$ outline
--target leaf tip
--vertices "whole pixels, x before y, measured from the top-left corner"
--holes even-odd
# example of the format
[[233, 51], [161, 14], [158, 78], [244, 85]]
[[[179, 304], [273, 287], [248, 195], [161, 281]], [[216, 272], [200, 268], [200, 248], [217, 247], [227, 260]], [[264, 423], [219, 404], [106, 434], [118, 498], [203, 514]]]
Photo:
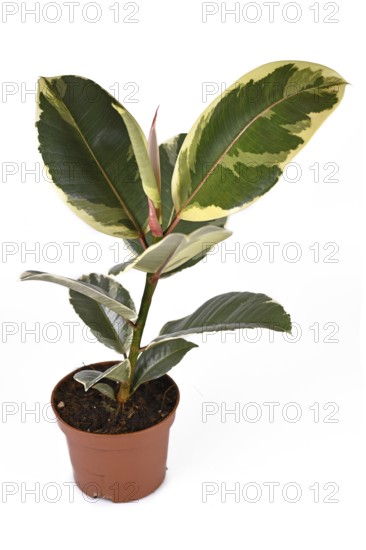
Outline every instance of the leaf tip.
[[30, 279], [32, 276], [33, 275], [37, 273], [34, 271], [25, 271], [21, 273], [20, 276], [19, 280], [22, 281], [24, 281]]

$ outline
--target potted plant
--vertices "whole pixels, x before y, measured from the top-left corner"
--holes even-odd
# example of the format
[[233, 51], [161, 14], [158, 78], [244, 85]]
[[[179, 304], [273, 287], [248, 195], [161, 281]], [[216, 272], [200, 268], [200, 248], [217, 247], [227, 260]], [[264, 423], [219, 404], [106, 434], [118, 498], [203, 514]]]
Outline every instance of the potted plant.
[[[61, 428], [67, 436], [75, 478], [80, 488], [89, 495], [105, 497], [117, 502], [132, 500], [146, 496], [161, 484], [165, 475], [169, 429], [173, 421], [179, 398], [178, 387], [166, 373], [197, 345], [185, 339], [186, 334], [257, 327], [290, 332], [291, 319], [282, 306], [264, 294], [236, 291], [213, 297], [186, 317], [166, 323], [152, 343], [141, 342], [151, 301], [159, 281], [199, 262], [212, 246], [232, 235], [225, 226], [228, 216], [246, 207], [273, 187], [280, 177], [284, 167], [304, 145], [341, 100], [346, 83], [335, 71], [312, 62], [283, 61], [266, 64], [243, 76], [208, 106], [187, 134], [180, 134], [158, 146], [156, 135], [156, 113], [147, 140], [135, 119], [117, 100], [91, 80], [76, 76], [40, 78], [38, 89], [39, 117], [37, 123], [40, 151], [54, 183], [74, 212], [95, 229], [125, 241], [133, 253], [132, 259], [111, 268], [108, 275], [91, 273], [76, 279], [35, 271], [24, 272], [20, 279], [47, 281], [68, 287], [72, 307], [102, 343], [120, 354], [119, 360], [91, 365], [68, 374], [53, 390], [51, 402]], [[145, 288], [138, 312], [129, 293], [115, 277], [130, 269], [146, 272]]]

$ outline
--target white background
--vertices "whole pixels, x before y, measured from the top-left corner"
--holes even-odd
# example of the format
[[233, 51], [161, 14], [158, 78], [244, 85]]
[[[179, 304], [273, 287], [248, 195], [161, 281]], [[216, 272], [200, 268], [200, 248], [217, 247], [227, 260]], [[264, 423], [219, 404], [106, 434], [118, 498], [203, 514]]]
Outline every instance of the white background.
[[[269, 23], [269, 7], [260, 1], [244, 8], [237, 23], [233, 14], [221, 21], [224, 9], [202, 21], [202, 4], [193, 0], [182, 2], [137, 0], [136, 23], [122, 21], [134, 9], [121, 3], [99, 3], [100, 20], [96, 9], [81, 0], [72, 22], [66, 4], [40, 2], [40, 22], [24, 11], [35, 3], [9, 2], [1, 24], [1, 160], [4, 178], [1, 184], [1, 241], [6, 244], [1, 259], [1, 319], [2, 337], [1, 382], [1, 538], [5, 547], [52, 548], [57, 550], [80, 545], [149, 548], [224, 547], [286, 550], [364, 548], [365, 439], [361, 314], [363, 237], [363, 142], [364, 65], [360, 50], [364, 14], [356, 1], [319, 2], [279, 3]], [[50, 183], [25, 171], [42, 167], [34, 128], [36, 79], [41, 75], [77, 74], [89, 77], [110, 90], [119, 88], [119, 96], [147, 133], [155, 108], [160, 105], [158, 132], [160, 141], [187, 130], [207, 104], [201, 94], [206, 82], [214, 88], [231, 82], [260, 64], [281, 59], [302, 59], [332, 66], [351, 83], [341, 104], [295, 161], [302, 174], [297, 182], [293, 171], [255, 205], [231, 218], [228, 225], [235, 233], [208, 261], [159, 283], [144, 339], [154, 338], [164, 322], [190, 313], [206, 299], [229, 290], [265, 292], [283, 304], [299, 328], [295, 342], [287, 342], [280, 333], [272, 343], [264, 330], [256, 343], [247, 341], [255, 333], [221, 336], [191, 337], [199, 346], [172, 373], [181, 390], [181, 401], [171, 433], [167, 479], [153, 495], [137, 503], [115, 505], [106, 501], [88, 502], [76, 488], [72, 499], [66, 484], [73, 480], [64, 437], [53, 422], [47, 405], [53, 385], [68, 372], [84, 364], [116, 358], [116, 354], [101, 345], [86, 341], [80, 321], [71, 342], [67, 323], [79, 321], [68, 303], [67, 290], [40, 283], [18, 283], [19, 274], [26, 269], [44, 270], [76, 277], [86, 272], [105, 272], [116, 262], [111, 248], [116, 241], [89, 228], [61, 203]], [[122, 280], [138, 303], [143, 285], [143, 273], [129, 272]], [[217, 412], [203, 421], [202, 413], [205, 403], [216, 403]], [[295, 494], [283, 488], [290, 482], [302, 491], [298, 502], [288, 502]], [[251, 502], [254, 492], [244, 493], [248, 482], [263, 492], [256, 503]], [[241, 410], [238, 423], [232, 414], [221, 419], [220, 412], [236, 406]], [[240, 489], [239, 502], [224, 492], [236, 485]], [[329, 162], [338, 166], [333, 182], [327, 181]], [[265, 242], [278, 242], [272, 263]], [[276, 402], [274, 421], [270, 423], [267, 402]], [[71, 262], [66, 242], [79, 243]], [[270, 503], [268, 481], [279, 484]], [[206, 482], [218, 492], [203, 499]], [[297, 411], [286, 404], [297, 403], [298, 422], [288, 421]], [[51, 261], [56, 249], [47, 245], [54, 242], [62, 258]], [[319, 163], [319, 182], [314, 181], [314, 163]], [[40, 257], [24, 252], [38, 245]], [[240, 258], [225, 253], [231, 248], [237, 247]], [[40, 337], [26, 333], [38, 324]], [[97, 262], [90, 261], [98, 248], [102, 255]], [[310, 486], [319, 485], [319, 503]], [[315, 419], [314, 402], [319, 404], [319, 422]], [[334, 422], [323, 422], [334, 409]], [[323, 502], [338, 487], [332, 502]], [[137, 89], [131, 104], [126, 96]], [[34, 487], [40, 497], [26, 493]], [[257, 423], [248, 421], [260, 412]], [[290, 262], [297, 250], [301, 258]]]

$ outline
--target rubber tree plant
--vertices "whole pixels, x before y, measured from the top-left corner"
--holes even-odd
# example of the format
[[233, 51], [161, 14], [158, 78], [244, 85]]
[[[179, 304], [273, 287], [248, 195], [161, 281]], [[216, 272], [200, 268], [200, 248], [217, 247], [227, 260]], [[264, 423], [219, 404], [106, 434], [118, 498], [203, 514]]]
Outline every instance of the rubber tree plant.
[[[229, 237], [232, 233], [225, 226], [228, 217], [248, 206], [272, 188], [279, 179], [285, 166], [302, 148], [339, 103], [343, 95], [346, 83], [340, 75], [325, 66], [303, 61], [281, 61], [264, 65], [243, 76], [212, 102], [198, 118], [188, 134], [179, 134], [158, 146], [156, 134], [156, 113], [147, 140], [138, 123], [123, 105], [93, 81], [77, 76], [44, 77], [39, 79], [37, 124], [41, 155], [51, 177], [69, 207], [88, 224], [111, 237], [123, 239], [133, 253], [132, 259], [111, 268], [108, 275], [91, 273], [76, 280], [43, 272], [29, 271], [22, 274], [21, 279], [47, 281], [68, 287], [72, 307], [101, 342], [121, 354], [121, 361], [104, 372], [82, 370], [74, 376], [88, 390], [92, 388], [123, 404], [140, 385], [165, 374], [196, 345], [182, 338], [185, 334], [258, 327], [287, 332], [291, 330], [290, 317], [283, 307], [264, 294], [245, 292], [231, 292], [213, 297], [188, 316], [166, 323], [152, 342], [142, 345], [142, 337], [152, 298], [159, 281], [199, 262], [211, 247]], [[131, 269], [146, 272], [146, 283], [138, 312], [129, 293], [115, 277]], [[105, 377], [118, 382], [116, 392], [104, 382]]]

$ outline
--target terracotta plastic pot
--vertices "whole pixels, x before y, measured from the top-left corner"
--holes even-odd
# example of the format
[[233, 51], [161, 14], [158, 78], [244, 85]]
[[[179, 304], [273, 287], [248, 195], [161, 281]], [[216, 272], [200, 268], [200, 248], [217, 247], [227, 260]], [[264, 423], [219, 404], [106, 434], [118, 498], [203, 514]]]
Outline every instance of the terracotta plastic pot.
[[[59, 385], [81, 369], [77, 369], [58, 382], [51, 395], [51, 404], [59, 426], [66, 436], [75, 480], [79, 488], [90, 497], [102, 497], [117, 502], [126, 502], [135, 501], [148, 495], [158, 488], [165, 478], [169, 435], [170, 428], [175, 418], [175, 414], [179, 401], [179, 390], [175, 383], [168, 375], [164, 375], [177, 388], [177, 401], [171, 413], [159, 423], [149, 428], [126, 434], [99, 434], [86, 432], [73, 427], [60, 418], [55, 401], [55, 393]], [[102, 370], [115, 364], [114, 360], [90, 365], [86, 368], [95, 367]]]

